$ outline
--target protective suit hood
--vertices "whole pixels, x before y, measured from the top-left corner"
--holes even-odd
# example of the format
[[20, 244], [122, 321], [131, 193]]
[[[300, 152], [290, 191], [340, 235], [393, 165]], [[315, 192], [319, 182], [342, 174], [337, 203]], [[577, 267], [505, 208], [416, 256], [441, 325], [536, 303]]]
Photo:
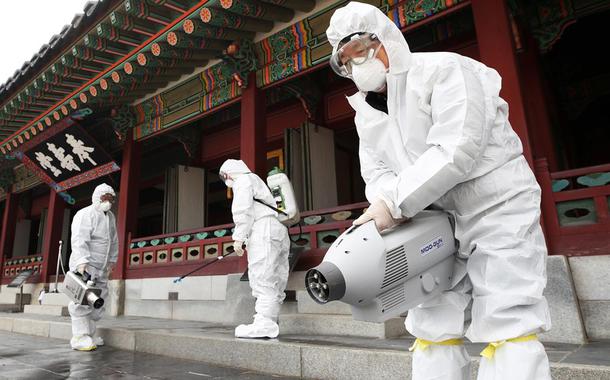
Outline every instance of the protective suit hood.
[[337, 9], [334, 13], [331, 18], [329, 27], [326, 32], [327, 37], [333, 48], [333, 55], [337, 50], [339, 42], [344, 38], [356, 32], [366, 32], [376, 34], [386, 51], [389, 61], [389, 73], [396, 74], [408, 71], [411, 64], [411, 53], [408, 45], [400, 30], [384, 13], [377, 8], [368, 4], [356, 2], [350, 2], [344, 7]]
[[101, 202], [100, 197], [105, 194], [109, 193], [113, 195], [113, 196], [117, 196], [116, 195], [112, 187], [104, 183], [99, 185], [94, 189], [94, 191], [92, 197], [92, 204], [97, 208]]
[[241, 174], [251, 173], [251, 171], [248, 167], [242, 160], [228, 159], [222, 165], [219, 171], [220, 174], [225, 173], [235, 179]]

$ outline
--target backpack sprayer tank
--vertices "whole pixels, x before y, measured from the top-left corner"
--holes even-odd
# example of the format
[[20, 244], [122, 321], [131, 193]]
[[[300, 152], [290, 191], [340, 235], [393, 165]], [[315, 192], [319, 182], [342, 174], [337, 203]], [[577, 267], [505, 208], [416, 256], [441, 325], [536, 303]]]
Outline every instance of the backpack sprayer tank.
[[278, 218], [281, 223], [287, 226], [291, 226], [299, 222], [300, 218], [300, 215], [298, 206], [292, 185], [287, 175], [277, 168], [273, 169], [275, 170], [270, 171], [267, 180], [267, 184], [276, 203], [274, 206], [283, 213], [279, 213]]
[[456, 246], [451, 220], [448, 214], [438, 211], [423, 211], [409, 221], [380, 234], [372, 220], [360, 226], [353, 226], [340, 235], [328, 250], [322, 264], [306, 272], [305, 285], [310, 296], [317, 302], [323, 304], [331, 301], [338, 300], [352, 305], [353, 319], [374, 322], [381, 322], [400, 315], [450, 287], [455, 260]]

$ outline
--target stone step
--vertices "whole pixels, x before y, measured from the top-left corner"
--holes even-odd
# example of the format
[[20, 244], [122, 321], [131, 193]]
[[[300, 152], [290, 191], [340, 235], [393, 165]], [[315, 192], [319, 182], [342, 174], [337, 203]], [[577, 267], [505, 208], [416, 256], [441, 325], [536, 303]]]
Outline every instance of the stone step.
[[65, 294], [61, 293], [45, 293], [42, 300], [42, 305], [68, 306], [70, 300]]
[[324, 314], [351, 315], [351, 305], [337, 301], [330, 302], [326, 304], [319, 304], [312, 299], [306, 291], [301, 290], [296, 292], [296, 297], [298, 305], [298, 313], [307, 314]]
[[[15, 304], [19, 305], [20, 303], [21, 294], [13, 292], [3, 291], [4, 292], [0, 292], [0, 304]], [[23, 300], [22, 304], [28, 304], [30, 303], [32, 298], [31, 294], [27, 293], [23, 293]]]
[[297, 302], [293, 301], [284, 301], [280, 309], [280, 314], [294, 314], [298, 312], [298, 309]]
[[20, 306], [17, 304], [0, 304], [0, 312], [13, 313], [20, 312]]
[[69, 314], [67, 306], [55, 305], [25, 305], [24, 309], [24, 313], [33, 314], [43, 315], [64, 316], [68, 316]]
[[[411, 365], [411, 354], [406, 350], [413, 340], [406, 338], [381, 340], [377, 339], [296, 335], [281, 334], [280, 339], [262, 340], [234, 339], [233, 328], [201, 322], [165, 320], [145, 318], [122, 317], [101, 319], [98, 330], [108, 346], [131, 351], [142, 352], [192, 360], [278, 375], [309, 379], [349, 380], [392, 379], [410, 379]], [[610, 357], [602, 354], [610, 350], [610, 342], [587, 345], [547, 345], [548, 350], [553, 380], [572, 380], [585, 379], [610, 380]], [[0, 330], [68, 340], [71, 334], [69, 318], [26, 314], [0, 314]], [[472, 357], [474, 379], [478, 368], [478, 354], [483, 346], [467, 344], [467, 348]]]
[[287, 314], [279, 316], [280, 329], [283, 334], [316, 335], [351, 336], [385, 339], [402, 336], [407, 334], [404, 324], [403, 318], [393, 318], [383, 323], [377, 323], [358, 321], [347, 315], [297, 314]]

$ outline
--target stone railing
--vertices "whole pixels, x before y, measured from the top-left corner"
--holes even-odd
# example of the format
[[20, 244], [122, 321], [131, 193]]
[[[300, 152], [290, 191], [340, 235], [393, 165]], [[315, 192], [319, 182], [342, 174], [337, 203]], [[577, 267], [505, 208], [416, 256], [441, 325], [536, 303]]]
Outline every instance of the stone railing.
[[542, 204], [544, 226], [550, 252], [554, 254], [579, 255], [598, 254], [610, 254], [610, 164], [550, 173], [546, 159], [538, 159], [536, 163], [536, 175], [543, 191]]
[[[162, 277], [177, 275], [217, 257], [221, 255], [225, 255], [232, 251], [232, 236], [233, 224], [228, 224], [168, 234], [149, 237], [131, 239], [127, 267], [127, 278]], [[302, 213], [300, 226], [291, 227], [290, 232], [293, 246], [304, 248], [304, 253], [300, 256], [301, 266], [315, 265], [323, 256], [324, 252], [345, 229], [351, 225], [353, 220], [362, 214], [363, 209], [368, 206], [366, 202], [329, 209], [312, 211]], [[234, 273], [238, 271], [238, 257], [230, 256], [222, 262], [209, 267], [197, 274], [221, 274]]]

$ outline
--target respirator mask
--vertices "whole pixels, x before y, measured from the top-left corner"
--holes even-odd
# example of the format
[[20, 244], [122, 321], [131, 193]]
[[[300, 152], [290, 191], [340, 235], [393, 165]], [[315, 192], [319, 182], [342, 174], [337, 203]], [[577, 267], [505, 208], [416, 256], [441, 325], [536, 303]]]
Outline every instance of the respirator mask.
[[386, 84], [387, 69], [384, 64], [377, 56], [382, 45], [376, 35], [371, 33], [355, 33], [343, 39], [339, 44], [337, 51], [331, 56], [330, 63], [331, 67], [336, 74], [353, 80], [359, 90], [366, 92], [370, 91], [377, 92], [384, 91]]

